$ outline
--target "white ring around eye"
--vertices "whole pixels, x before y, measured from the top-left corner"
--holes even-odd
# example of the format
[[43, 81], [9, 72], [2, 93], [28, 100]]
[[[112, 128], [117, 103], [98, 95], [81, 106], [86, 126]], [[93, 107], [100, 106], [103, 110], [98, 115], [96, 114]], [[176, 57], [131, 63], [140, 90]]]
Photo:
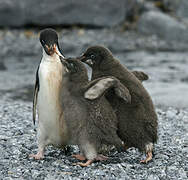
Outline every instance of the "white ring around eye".
[[90, 57], [91, 57], [91, 59], [95, 58], [95, 55], [92, 54]]

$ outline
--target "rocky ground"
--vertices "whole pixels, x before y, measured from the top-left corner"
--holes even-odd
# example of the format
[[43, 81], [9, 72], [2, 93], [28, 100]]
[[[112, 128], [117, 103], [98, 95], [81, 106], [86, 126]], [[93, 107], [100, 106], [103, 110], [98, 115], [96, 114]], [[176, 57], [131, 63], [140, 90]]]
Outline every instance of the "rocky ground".
[[70, 153], [66, 156], [63, 150], [52, 147], [47, 148], [45, 159], [41, 161], [36, 161], [28, 158], [28, 155], [37, 151], [36, 134], [33, 129], [31, 112], [32, 108], [31, 100], [36, 69], [41, 57], [41, 48], [38, 39], [38, 30], [1, 30], [0, 33], [0, 93], [1, 97], [0, 102], [0, 117], [1, 121], [0, 128], [0, 179], [79, 179], [147, 179], [151, 180], [156, 179], [188, 179], [188, 173], [188, 103], [187, 99], [188, 95], [188, 73], [187, 69], [188, 63], [188, 53], [186, 44], [178, 42], [170, 42], [162, 40], [153, 35], [151, 36], [144, 36], [134, 31], [128, 32], [123, 32], [119, 30], [86, 30], [77, 28], [72, 30], [58, 30], [60, 38], [60, 43], [63, 53], [67, 56], [78, 56], [89, 46], [93, 44], [101, 44], [109, 47], [117, 58], [130, 69], [142, 70], [149, 74], [150, 78], [144, 85], [151, 94], [157, 109], [159, 120], [159, 140], [155, 147], [154, 158], [149, 164], [145, 165], [138, 162], [145, 156], [133, 148], [123, 153], [117, 153], [115, 150], [109, 153], [109, 160], [103, 163], [97, 162], [86, 168], [82, 168], [78, 166], [72, 166], [75, 161], [69, 154], [79, 151], [76, 147], [72, 147]]
[[[20, 101], [1, 101], [0, 108], [0, 117], [1, 121], [0, 132], [0, 179], [6, 180], [11, 179], [44, 179], [48, 180], [61, 179], [128, 179], [158, 180], [161, 179], [178, 180], [176, 179], [186, 180], [188, 176], [188, 141], [187, 143], [188, 135], [187, 131], [188, 127], [188, 110], [181, 110], [174, 108], [169, 108], [165, 110], [157, 109], [159, 120], [159, 140], [155, 147], [154, 157], [152, 161], [145, 165], [138, 162], [145, 156], [133, 148], [123, 153], [117, 153], [116, 151], [112, 151], [109, 155], [109, 160], [103, 163], [99, 162], [95, 163], [88, 167], [84, 168], [72, 165], [77, 161], [72, 158], [70, 154], [65, 155], [64, 151], [53, 147], [47, 148], [44, 160], [38, 161], [29, 158], [28, 155], [37, 151], [36, 138], [36, 133], [33, 129], [31, 114], [31, 103], [28, 103]], [[76, 147], [72, 147], [71, 153], [79, 151]]]

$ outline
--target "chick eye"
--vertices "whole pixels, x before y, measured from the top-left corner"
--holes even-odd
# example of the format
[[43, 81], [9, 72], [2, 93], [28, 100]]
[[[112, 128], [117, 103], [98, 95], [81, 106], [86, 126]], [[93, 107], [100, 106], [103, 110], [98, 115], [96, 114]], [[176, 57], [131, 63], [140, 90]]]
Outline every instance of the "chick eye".
[[74, 64], [72, 63], [70, 63], [70, 65], [73, 69], [74, 68]]
[[96, 56], [92, 54], [90, 57], [92, 59], [96, 58], [94, 57]]

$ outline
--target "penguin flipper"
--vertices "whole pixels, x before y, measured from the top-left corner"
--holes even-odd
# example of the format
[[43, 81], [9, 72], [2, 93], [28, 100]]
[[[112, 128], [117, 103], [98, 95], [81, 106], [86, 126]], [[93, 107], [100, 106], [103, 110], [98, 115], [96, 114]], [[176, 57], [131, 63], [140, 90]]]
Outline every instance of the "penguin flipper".
[[36, 73], [36, 78], [34, 90], [33, 101], [33, 123], [35, 126], [36, 118], [36, 110], [37, 100], [39, 88], [39, 78], [38, 74], [39, 66]]
[[149, 76], [145, 73], [142, 71], [132, 71], [132, 72], [141, 82], [145, 81], [149, 79]]
[[84, 93], [84, 97], [87, 99], [93, 100], [99, 98], [103, 95], [110, 89], [113, 88], [116, 94], [117, 95], [121, 98], [125, 100], [126, 102], [130, 102], [131, 100], [131, 96], [128, 89], [122, 84], [121, 84], [119, 80], [114, 77], [110, 76], [108, 77], [96, 79], [90, 82], [87, 88], [86, 87], [87, 91]]

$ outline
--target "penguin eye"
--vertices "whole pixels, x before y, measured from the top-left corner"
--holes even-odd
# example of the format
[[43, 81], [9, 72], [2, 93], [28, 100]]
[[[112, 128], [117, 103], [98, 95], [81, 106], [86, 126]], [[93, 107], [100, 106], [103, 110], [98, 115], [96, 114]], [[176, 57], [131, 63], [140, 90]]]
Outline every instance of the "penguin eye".
[[75, 71], [75, 67], [74, 63], [69, 63], [69, 69], [74, 72]]
[[96, 56], [92, 54], [90, 57], [92, 59], [96, 58], [94, 57]]
[[74, 68], [74, 64], [72, 63], [70, 63], [71, 68]]
[[41, 40], [41, 43], [44, 44], [45, 44], [44, 40]]
[[70, 68], [72, 73], [76, 73], [78, 69], [77, 68], [76, 64], [72, 63], [70, 63], [69, 65], [69, 69]]

